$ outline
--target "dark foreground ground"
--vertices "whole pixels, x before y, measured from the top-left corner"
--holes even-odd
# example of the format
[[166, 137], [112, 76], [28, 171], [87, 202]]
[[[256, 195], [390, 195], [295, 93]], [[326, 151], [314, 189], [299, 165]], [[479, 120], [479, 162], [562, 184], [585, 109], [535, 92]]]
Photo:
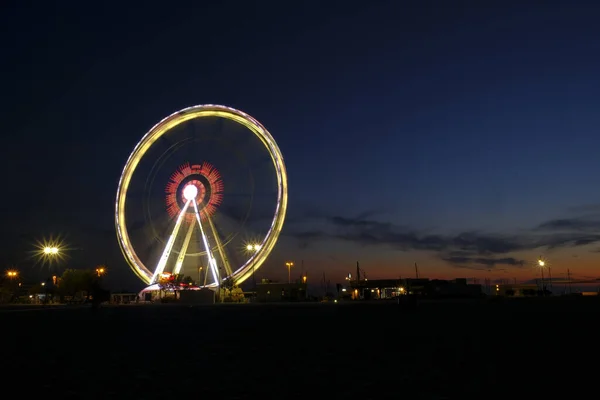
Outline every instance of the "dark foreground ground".
[[215, 395], [217, 399], [338, 399], [393, 399], [407, 397], [414, 399], [471, 398], [522, 398], [525, 390], [540, 398], [575, 398], [597, 392], [600, 298], [515, 300], [499, 302], [479, 301], [428, 302], [411, 311], [394, 304], [225, 305], [194, 307], [172, 305], [103, 307], [95, 314], [87, 307], [29, 310], [17, 307], [0, 309], [0, 328], [2, 332], [2, 381], [6, 387], [18, 388], [24, 399], [40, 391], [54, 398], [113, 398], [150, 399], [191, 394], [198, 397]]

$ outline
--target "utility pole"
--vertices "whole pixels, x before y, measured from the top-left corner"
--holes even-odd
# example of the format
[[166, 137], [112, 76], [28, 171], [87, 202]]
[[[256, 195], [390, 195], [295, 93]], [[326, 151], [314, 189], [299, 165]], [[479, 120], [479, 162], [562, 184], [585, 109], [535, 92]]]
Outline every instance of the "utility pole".
[[570, 269], [568, 269], [567, 272], [567, 277], [569, 288], [569, 292], [570, 294], [572, 293], [571, 289], [572, 290], [571, 282]]
[[414, 263], [415, 269], [416, 279], [420, 279], [419, 278], [418, 266], [416, 262]]

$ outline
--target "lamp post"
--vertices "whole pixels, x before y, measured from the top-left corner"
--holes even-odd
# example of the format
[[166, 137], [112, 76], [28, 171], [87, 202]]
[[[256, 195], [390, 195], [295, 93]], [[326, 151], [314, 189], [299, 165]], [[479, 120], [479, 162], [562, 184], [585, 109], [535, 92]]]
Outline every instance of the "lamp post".
[[288, 284], [292, 283], [291, 282], [291, 267], [295, 264], [292, 262], [286, 262], [286, 264], [285, 264], [288, 270]]
[[43, 248], [43, 253], [47, 256], [49, 256], [58, 255], [60, 250], [59, 249], [58, 247], [54, 246], [47, 246]]
[[542, 288], [543, 296], [545, 296], [545, 288], [544, 273], [545, 261], [540, 257], [538, 260], [538, 266], [540, 267], [541, 273], [541, 284]]
[[[249, 243], [246, 247], [246, 251], [249, 253], [255, 253], [261, 248], [260, 244], [253, 243]], [[252, 267], [252, 274], [253, 284], [255, 295], [256, 293], [256, 286], [255, 271], [255, 267], [253, 262]]]
[[260, 249], [260, 245], [258, 244], [247, 244], [246, 249], [249, 252], [255, 252], [259, 250]]
[[51, 268], [54, 263], [58, 269], [58, 262], [64, 258], [65, 254], [64, 247], [58, 242], [45, 242], [39, 244], [38, 249], [38, 254], [45, 264], [47, 262]]
[[102, 277], [106, 272], [106, 268], [104, 266], [100, 266], [96, 268], [96, 272], [98, 277]]

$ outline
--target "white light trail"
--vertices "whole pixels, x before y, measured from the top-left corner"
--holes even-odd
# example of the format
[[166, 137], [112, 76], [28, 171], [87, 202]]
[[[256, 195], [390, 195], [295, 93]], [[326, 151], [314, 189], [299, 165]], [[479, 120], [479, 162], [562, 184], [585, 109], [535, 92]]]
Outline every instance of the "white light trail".
[[225, 251], [223, 247], [216, 228], [209, 215], [207, 215], [207, 219], [209, 226], [211, 230], [216, 243], [217, 248], [221, 257], [221, 261], [223, 265], [228, 276], [232, 276], [232, 270], [229, 264]]
[[157, 278], [159, 274], [163, 273], [174, 243], [183, 220], [188, 207], [189, 207], [190, 201], [188, 200], [185, 205], [182, 209], [178, 217], [174, 228], [168, 240], [162, 255], [158, 263], [154, 273], [151, 280], [151, 283], [155, 283]]
[[186, 255], [187, 249], [189, 245], [193, 231], [195, 223], [195, 219], [192, 219], [182, 246], [176, 262], [175, 267], [172, 274], [177, 275], [181, 272], [182, 265]]
[[218, 272], [218, 267], [217, 269], [216, 261], [213, 256], [209, 245], [208, 240], [203, 229], [199, 212], [196, 204], [194, 201], [194, 208], [197, 222], [198, 222], [200, 229], [204, 245], [206, 249], [209, 266], [210, 266], [212, 271], [215, 278], [215, 282], [217, 286], [220, 286], [220, 278]]

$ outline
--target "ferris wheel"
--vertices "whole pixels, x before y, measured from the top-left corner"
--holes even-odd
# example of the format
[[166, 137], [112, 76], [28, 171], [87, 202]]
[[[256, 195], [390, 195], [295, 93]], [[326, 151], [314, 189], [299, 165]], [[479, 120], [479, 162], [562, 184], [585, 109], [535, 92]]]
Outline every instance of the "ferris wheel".
[[287, 175], [281, 151], [270, 133], [258, 121], [242, 111], [219, 105], [198, 105], [181, 110], [170, 115], [151, 128], [137, 144], [127, 160], [118, 184], [115, 208], [115, 223], [118, 241], [126, 260], [135, 274], [147, 285], [153, 285], [165, 274], [191, 276], [198, 287], [220, 287], [226, 280], [236, 285], [250, 277], [264, 262], [275, 245], [283, 226], [287, 205]]

